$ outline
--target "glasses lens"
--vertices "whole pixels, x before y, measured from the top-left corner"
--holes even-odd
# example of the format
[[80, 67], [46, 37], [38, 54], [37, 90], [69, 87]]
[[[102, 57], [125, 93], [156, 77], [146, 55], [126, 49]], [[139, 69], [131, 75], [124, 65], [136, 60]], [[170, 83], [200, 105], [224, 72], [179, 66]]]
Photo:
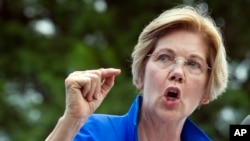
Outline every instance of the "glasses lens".
[[209, 67], [205, 67], [207, 66], [202, 60], [196, 59], [191, 59], [187, 60], [179, 58], [174, 57], [173, 55], [168, 53], [161, 52], [156, 54], [151, 54], [147, 56], [152, 56], [153, 61], [159, 65], [159, 67], [164, 68], [162, 69], [168, 68], [173, 65], [176, 64], [181, 63], [179, 64], [184, 65], [184, 69], [185, 67], [189, 72], [189, 73], [198, 75], [206, 71]]

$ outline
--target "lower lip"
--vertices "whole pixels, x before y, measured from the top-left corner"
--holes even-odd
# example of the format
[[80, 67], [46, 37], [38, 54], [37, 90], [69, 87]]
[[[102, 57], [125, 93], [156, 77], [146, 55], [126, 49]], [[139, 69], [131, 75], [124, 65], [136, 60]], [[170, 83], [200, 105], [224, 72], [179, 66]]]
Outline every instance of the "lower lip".
[[178, 104], [179, 100], [179, 99], [172, 100], [168, 100], [167, 97], [163, 96], [163, 101], [164, 105], [168, 108], [173, 108]]

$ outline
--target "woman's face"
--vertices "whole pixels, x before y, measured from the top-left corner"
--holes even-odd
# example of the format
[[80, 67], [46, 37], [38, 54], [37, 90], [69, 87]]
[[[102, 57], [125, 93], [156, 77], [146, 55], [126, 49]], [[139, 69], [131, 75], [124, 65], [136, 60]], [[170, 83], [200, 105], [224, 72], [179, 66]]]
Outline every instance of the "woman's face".
[[152, 54], [148, 56], [148, 61], [145, 68], [145, 73], [143, 81], [136, 86], [143, 91], [143, 109], [151, 116], [155, 116], [163, 120], [183, 120], [188, 116], [196, 109], [199, 104], [205, 104], [209, 102], [203, 96], [205, 95], [207, 88], [208, 77], [209, 77], [207, 69], [206, 59], [208, 55], [208, 47], [207, 45], [199, 34], [183, 30], [178, 30], [169, 33], [161, 37], [156, 44], [155, 49]]

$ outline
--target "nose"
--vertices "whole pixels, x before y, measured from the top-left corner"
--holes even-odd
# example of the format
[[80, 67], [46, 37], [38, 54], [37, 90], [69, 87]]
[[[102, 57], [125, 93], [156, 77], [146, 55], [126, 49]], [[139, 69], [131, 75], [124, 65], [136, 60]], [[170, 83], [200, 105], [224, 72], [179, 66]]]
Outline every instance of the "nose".
[[170, 79], [171, 81], [175, 81], [181, 83], [185, 82], [184, 81], [184, 77], [182, 77], [182, 75], [178, 73], [173, 74], [175, 75], [171, 75]]
[[184, 72], [183, 67], [182, 65], [173, 65], [172, 69], [170, 70], [169, 79], [171, 81], [175, 81], [181, 83], [183, 83], [185, 80], [185, 76]]

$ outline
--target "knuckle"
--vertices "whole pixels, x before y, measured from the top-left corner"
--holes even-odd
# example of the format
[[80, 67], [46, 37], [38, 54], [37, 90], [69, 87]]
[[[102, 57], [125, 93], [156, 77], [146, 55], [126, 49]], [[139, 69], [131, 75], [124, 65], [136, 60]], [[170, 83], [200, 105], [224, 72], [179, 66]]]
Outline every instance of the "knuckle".
[[101, 77], [95, 74], [92, 76], [92, 78], [94, 81], [98, 81], [100, 78]]
[[101, 77], [102, 71], [102, 69], [99, 69], [94, 72], [98, 77]]
[[72, 78], [68, 76], [65, 80], [65, 83], [66, 85], [72, 83]]
[[99, 82], [101, 81], [101, 73], [102, 73], [100, 69], [98, 70], [94, 70], [80, 71], [76, 71], [69, 74], [65, 79], [65, 84], [67, 87], [71, 87], [73, 85], [77, 83], [81, 85], [83, 85], [87, 83], [88, 85], [88, 83]]
[[84, 80], [85, 83], [91, 83], [92, 81], [93, 80], [89, 77], [86, 77]]
[[71, 78], [69, 77], [65, 79], [65, 84], [66, 88], [70, 88], [74, 83], [75, 81]]

